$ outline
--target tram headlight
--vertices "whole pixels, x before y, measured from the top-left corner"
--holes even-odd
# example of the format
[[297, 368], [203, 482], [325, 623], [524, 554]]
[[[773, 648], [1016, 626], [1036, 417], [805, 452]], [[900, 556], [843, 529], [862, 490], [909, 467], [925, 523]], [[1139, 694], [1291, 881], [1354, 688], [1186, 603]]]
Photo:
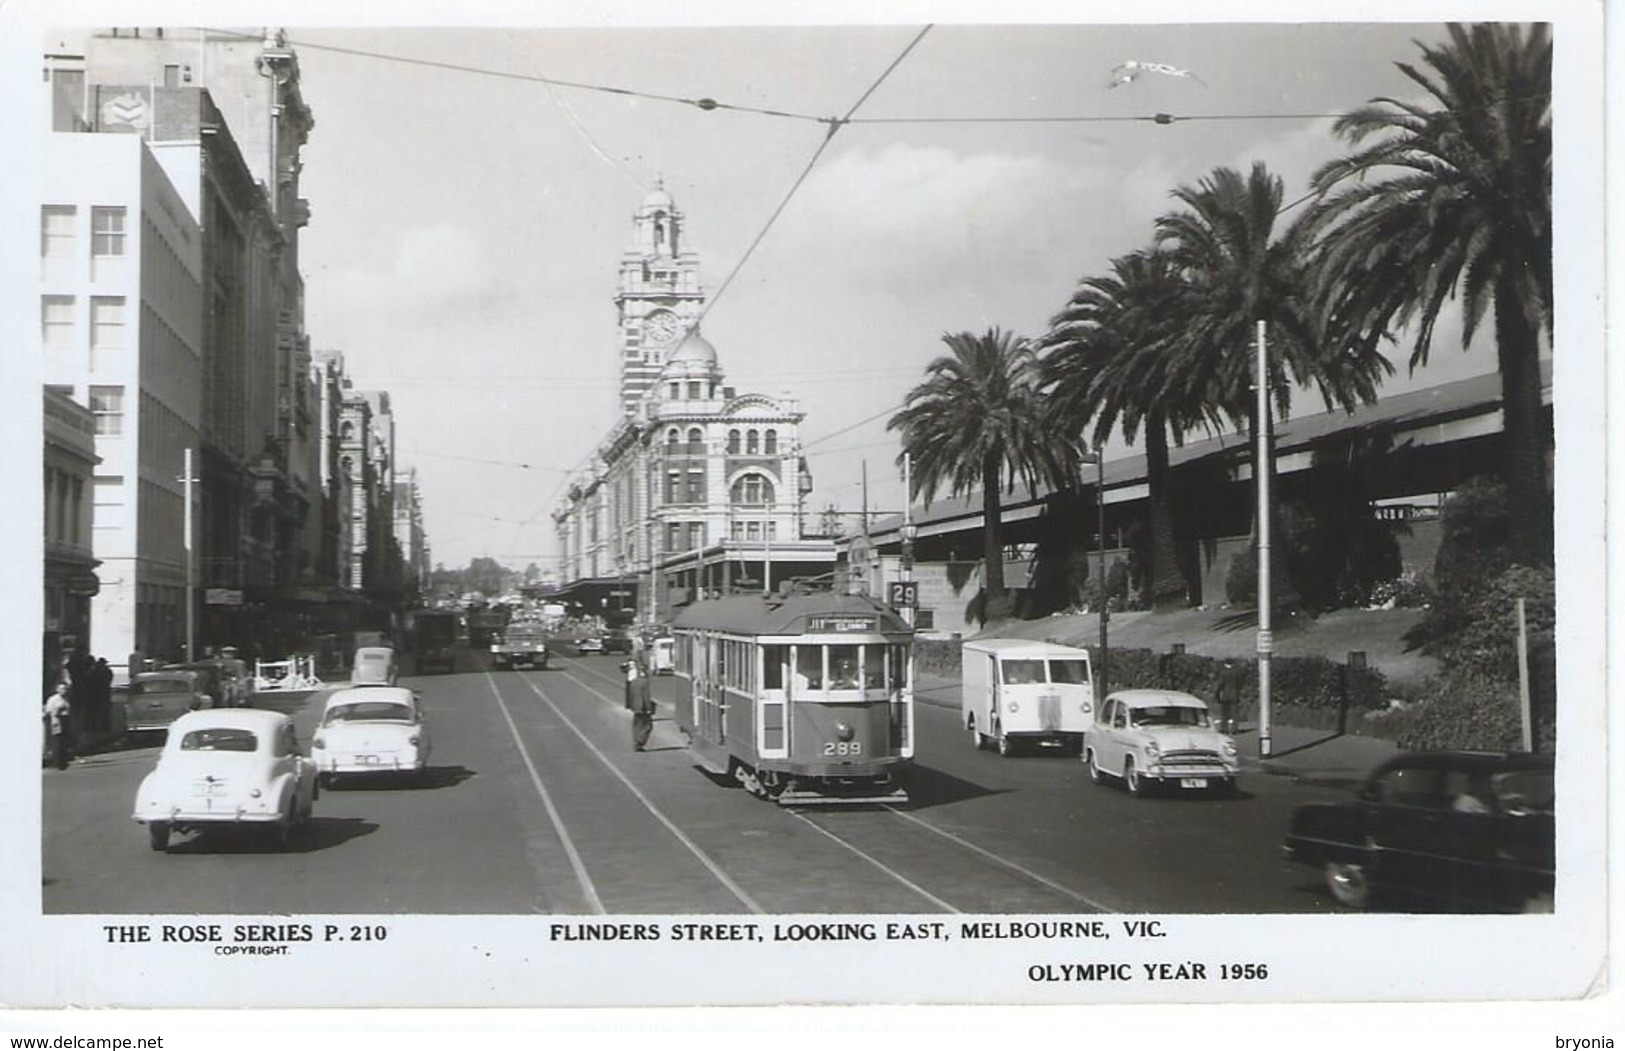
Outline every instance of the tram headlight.
[[1013, 713], [1020, 711], [1018, 702], [1012, 700], [1007, 703], [1007, 711]]
[[842, 742], [848, 742], [852, 740], [855, 735], [853, 727], [844, 722], [838, 722], [835, 727], [835, 733], [838, 740]]

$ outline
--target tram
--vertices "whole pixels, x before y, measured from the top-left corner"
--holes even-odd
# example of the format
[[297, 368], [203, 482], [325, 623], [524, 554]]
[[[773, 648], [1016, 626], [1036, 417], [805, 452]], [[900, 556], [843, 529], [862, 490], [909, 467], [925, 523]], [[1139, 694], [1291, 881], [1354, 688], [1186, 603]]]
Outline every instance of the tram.
[[905, 802], [908, 798], [895, 776], [914, 756], [913, 631], [893, 610], [867, 597], [831, 593], [788, 584], [780, 595], [740, 594], [697, 600], [673, 617], [676, 721], [697, 760], [710, 771], [739, 780], [752, 794], [786, 805]]

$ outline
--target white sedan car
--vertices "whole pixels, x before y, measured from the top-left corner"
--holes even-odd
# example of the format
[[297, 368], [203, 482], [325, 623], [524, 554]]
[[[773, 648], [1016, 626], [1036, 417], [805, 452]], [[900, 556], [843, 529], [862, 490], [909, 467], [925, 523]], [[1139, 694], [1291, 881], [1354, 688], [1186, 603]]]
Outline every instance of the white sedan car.
[[338, 775], [396, 773], [420, 775], [426, 770], [430, 751], [430, 739], [416, 693], [406, 687], [368, 686], [335, 691], [329, 698], [312, 741], [312, 756], [323, 779], [329, 782]]
[[274, 831], [279, 844], [286, 846], [293, 834], [308, 827], [317, 793], [315, 766], [298, 752], [292, 721], [282, 713], [252, 709], [205, 709], [184, 714], [172, 723], [155, 768], [143, 779], [137, 792], [133, 818], [147, 826], [152, 850], [166, 851], [171, 833], [256, 825]]
[[1213, 788], [1227, 791], [1234, 790], [1239, 764], [1235, 741], [1214, 729], [1205, 701], [1185, 692], [1155, 689], [1131, 689], [1111, 692], [1084, 738], [1084, 758], [1091, 780], [1099, 785], [1107, 775], [1120, 778], [1131, 793], [1138, 796], [1154, 785], [1188, 789]]

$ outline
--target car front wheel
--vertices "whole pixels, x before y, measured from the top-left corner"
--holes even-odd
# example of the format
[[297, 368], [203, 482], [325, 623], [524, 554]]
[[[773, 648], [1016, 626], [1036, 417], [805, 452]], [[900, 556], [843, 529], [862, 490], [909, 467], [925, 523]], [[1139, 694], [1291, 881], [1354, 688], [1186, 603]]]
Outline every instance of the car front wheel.
[[1131, 795], [1142, 796], [1148, 787], [1142, 779], [1132, 758], [1125, 759], [1124, 777], [1125, 784]]
[[148, 823], [149, 842], [152, 850], [162, 852], [167, 850], [170, 833], [169, 823], [164, 821], [153, 821]]
[[1371, 887], [1364, 866], [1356, 863], [1335, 861], [1325, 864], [1325, 878], [1328, 889], [1335, 900], [1346, 907], [1354, 909], [1364, 909], [1371, 901]]

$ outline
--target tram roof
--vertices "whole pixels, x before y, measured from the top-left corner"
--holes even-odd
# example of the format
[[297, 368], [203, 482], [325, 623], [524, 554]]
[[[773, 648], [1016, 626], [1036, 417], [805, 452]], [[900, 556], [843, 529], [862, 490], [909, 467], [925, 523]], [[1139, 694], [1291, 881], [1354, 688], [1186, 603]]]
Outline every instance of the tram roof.
[[875, 632], [886, 633], [909, 632], [910, 628], [892, 609], [866, 596], [816, 592], [782, 595], [740, 594], [696, 601], [677, 613], [673, 620], [674, 628], [726, 631], [760, 635], [839, 634], [841, 629], [818, 630], [816, 623], [809, 628], [809, 619], [820, 617], [866, 617], [875, 619]]

